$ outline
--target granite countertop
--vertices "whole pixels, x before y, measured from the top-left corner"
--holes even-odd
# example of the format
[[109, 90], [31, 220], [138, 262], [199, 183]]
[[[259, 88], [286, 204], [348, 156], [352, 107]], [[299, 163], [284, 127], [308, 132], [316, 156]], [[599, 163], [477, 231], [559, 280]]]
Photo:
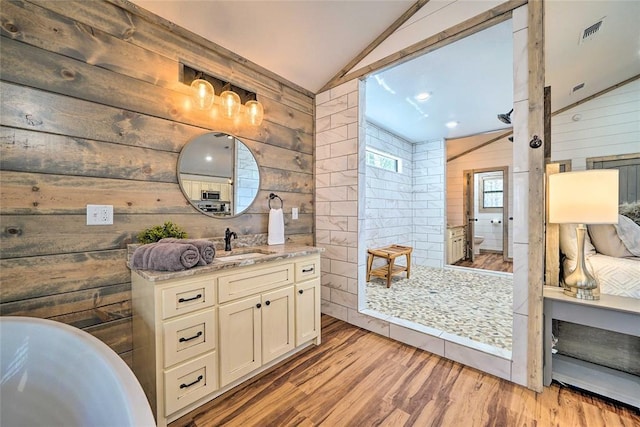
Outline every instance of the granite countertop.
[[[274, 261], [281, 260], [315, 254], [324, 252], [324, 248], [310, 246], [290, 244], [285, 244], [281, 245], [265, 245], [235, 248], [231, 252], [221, 251], [217, 250], [213, 262], [205, 266], [199, 266], [181, 271], [159, 271], [131, 269], [139, 275], [147, 280], [152, 282], [187, 277], [194, 276], [244, 266], [254, 265]], [[260, 252], [265, 255], [260, 255], [255, 258], [222, 260], [223, 257], [245, 254], [249, 252]]]

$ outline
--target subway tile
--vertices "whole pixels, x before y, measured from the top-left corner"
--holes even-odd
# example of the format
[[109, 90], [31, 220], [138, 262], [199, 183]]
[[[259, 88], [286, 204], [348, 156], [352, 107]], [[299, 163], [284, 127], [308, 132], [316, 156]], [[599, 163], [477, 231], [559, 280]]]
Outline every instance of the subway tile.
[[321, 282], [322, 286], [325, 286], [329, 288], [347, 290], [348, 288], [348, 281], [346, 276], [339, 275], [331, 273], [324, 273], [321, 278]]
[[316, 178], [315, 182], [316, 188], [327, 187], [331, 185], [331, 173], [322, 173], [320, 174], [316, 174]]
[[340, 186], [357, 185], [358, 181], [357, 170], [346, 170], [344, 171], [335, 172], [331, 173], [331, 186]]
[[348, 99], [347, 95], [345, 95], [340, 97], [334, 98], [330, 101], [317, 106], [316, 109], [316, 119], [318, 119], [332, 115], [343, 111], [348, 109]]
[[331, 99], [337, 98], [349, 93], [358, 91], [358, 87], [359, 79], [354, 79], [331, 89]]
[[330, 149], [331, 153], [331, 157], [336, 157], [343, 156], [351, 154], [356, 154], [358, 150], [358, 140], [354, 138], [355, 139], [349, 139], [331, 144]]
[[316, 133], [326, 131], [331, 129], [332, 128], [331, 123], [331, 118], [332, 117], [329, 116], [317, 119], [316, 120], [315, 125], [316, 129]]
[[321, 312], [330, 316], [349, 323], [348, 308], [331, 302], [330, 301], [322, 300], [321, 305]]
[[343, 170], [347, 170], [347, 156], [342, 157], [322, 160], [316, 160], [316, 173], [323, 173], [334, 172]]
[[348, 312], [348, 323], [355, 325], [362, 328], [376, 333], [388, 337], [389, 335], [389, 322], [359, 313], [357, 310], [350, 309]]
[[336, 215], [341, 216], [339, 215], [352, 216], [357, 216], [358, 212], [357, 209], [357, 201], [336, 201], [331, 203], [331, 215]]
[[347, 307], [351, 309], [357, 310], [357, 295], [342, 290], [336, 289], [331, 289], [331, 302], [343, 306]]
[[346, 110], [335, 113], [330, 116], [331, 120], [331, 129], [339, 126], [347, 125], [352, 123], [357, 122], [358, 112], [358, 107], [353, 107]]
[[390, 323], [390, 338], [429, 352], [440, 356], [444, 356], [444, 341], [436, 336], [420, 332], [413, 329], [414, 325], [413, 323], [410, 327], [405, 327], [394, 323]]
[[[333, 186], [329, 187], [316, 188], [316, 200], [320, 202], [326, 201], [330, 202], [339, 201], [343, 201], [347, 200], [347, 194], [346, 187], [342, 186]], [[331, 213], [333, 210], [333, 206], [331, 206]], [[332, 212], [331, 215], [335, 215]]]
[[357, 233], [352, 232], [331, 231], [330, 242], [332, 244], [353, 247], [357, 247]]
[[493, 355], [462, 345], [449, 341], [445, 342], [445, 352], [444, 357], [485, 372], [507, 380], [511, 380], [511, 360], [509, 359]]
[[332, 216], [316, 215], [316, 228], [324, 230], [335, 230], [348, 231], [348, 226], [347, 217]]
[[316, 131], [316, 146], [322, 146], [349, 139], [348, 134], [348, 126], [340, 126], [333, 129], [329, 129], [321, 131]]
[[328, 90], [315, 95], [315, 105], [317, 106], [329, 101], [330, 101], [331, 97], [331, 93], [330, 90]]

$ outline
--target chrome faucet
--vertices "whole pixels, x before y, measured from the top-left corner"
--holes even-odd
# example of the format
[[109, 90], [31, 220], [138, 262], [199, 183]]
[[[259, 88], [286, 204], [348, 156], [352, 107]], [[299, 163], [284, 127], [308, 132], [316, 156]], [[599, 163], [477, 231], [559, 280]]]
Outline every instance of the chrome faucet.
[[237, 239], [237, 235], [234, 231], [233, 233], [228, 227], [225, 232], [225, 251], [231, 251], [231, 240], [232, 238]]

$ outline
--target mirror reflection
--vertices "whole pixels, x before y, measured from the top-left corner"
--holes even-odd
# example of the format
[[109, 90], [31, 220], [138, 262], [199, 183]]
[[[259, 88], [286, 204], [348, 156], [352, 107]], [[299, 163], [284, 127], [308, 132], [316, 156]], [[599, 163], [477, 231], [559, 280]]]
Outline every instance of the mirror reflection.
[[258, 166], [255, 158], [247, 146], [237, 138], [232, 135], [211, 132], [198, 136], [185, 145], [178, 160], [178, 177], [181, 190], [193, 206], [203, 213], [212, 216], [225, 218], [240, 214], [248, 208], [254, 200], [258, 192], [260, 180]]

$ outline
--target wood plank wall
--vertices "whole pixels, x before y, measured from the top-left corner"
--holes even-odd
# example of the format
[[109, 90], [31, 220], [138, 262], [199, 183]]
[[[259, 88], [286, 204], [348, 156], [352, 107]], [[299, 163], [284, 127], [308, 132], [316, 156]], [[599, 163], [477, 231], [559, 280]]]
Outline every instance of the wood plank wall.
[[[51, 318], [85, 329], [130, 361], [131, 331], [130, 273], [126, 265], [126, 247], [142, 229], [171, 220], [184, 227], [191, 238], [221, 236], [227, 226], [241, 234], [266, 233], [268, 218], [267, 195], [274, 191], [283, 198], [287, 207], [298, 206], [301, 217], [295, 222], [285, 215], [287, 241], [313, 245], [313, 95], [228, 51], [174, 26], [125, 0], [97, 1], [0, 1], [1, 27], [0, 202], [0, 314]], [[241, 138], [257, 157], [261, 176], [260, 195], [245, 215], [230, 219], [210, 218], [198, 212], [186, 201], [177, 184], [176, 165], [180, 150], [191, 138], [211, 130], [232, 133]], [[188, 87], [179, 82], [180, 61], [256, 93], [265, 108], [265, 121], [258, 129], [189, 108]], [[114, 206], [114, 226], [86, 226], [86, 204], [109, 204]]]

